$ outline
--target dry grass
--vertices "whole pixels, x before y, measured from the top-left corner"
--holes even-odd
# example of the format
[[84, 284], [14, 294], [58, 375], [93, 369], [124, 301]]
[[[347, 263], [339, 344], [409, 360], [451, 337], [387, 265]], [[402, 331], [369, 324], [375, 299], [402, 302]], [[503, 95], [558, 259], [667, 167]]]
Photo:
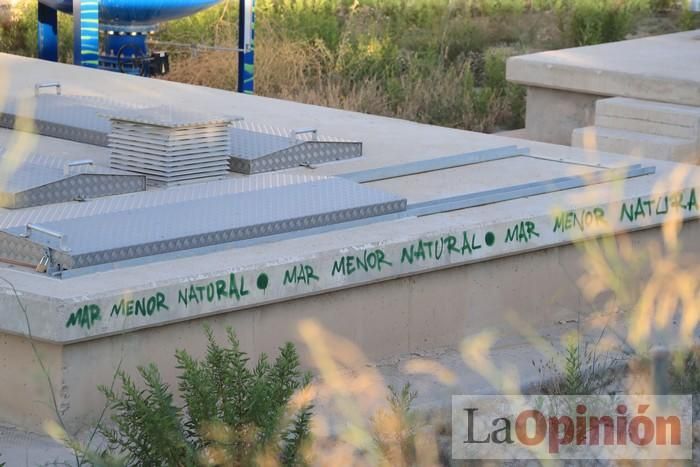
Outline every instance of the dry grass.
[[[376, 76], [366, 76], [358, 80], [348, 79], [340, 69], [343, 65], [323, 43], [288, 39], [276, 33], [271, 26], [263, 23], [256, 46], [256, 93], [264, 96], [353, 111], [401, 118], [421, 122], [488, 132], [498, 128], [499, 124], [513, 118], [512, 97], [503, 90], [477, 87], [473, 69], [478, 66], [469, 59], [459, 60], [449, 64], [415, 70], [397, 77], [392, 82], [393, 89], [388, 89], [386, 81]], [[174, 58], [170, 73], [163, 79], [230, 90], [235, 90], [237, 83], [237, 58], [234, 52], [208, 51], [180, 54]], [[515, 50], [501, 48], [498, 59], [504, 61]]]

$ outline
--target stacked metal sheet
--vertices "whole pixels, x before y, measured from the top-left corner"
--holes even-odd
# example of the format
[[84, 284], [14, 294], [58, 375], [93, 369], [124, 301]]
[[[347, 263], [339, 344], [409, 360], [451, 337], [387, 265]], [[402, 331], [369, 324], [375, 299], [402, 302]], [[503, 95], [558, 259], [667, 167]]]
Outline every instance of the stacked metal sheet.
[[142, 191], [146, 190], [146, 180], [143, 176], [122, 173], [96, 167], [91, 160], [73, 161], [64, 161], [45, 156], [34, 155], [18, 160], [8, 156], [0, 157], [0, 208], [16, 209], [74, 201]]
[[[406, 211], [406, 199], [339, 178], [328, 178], [309, 182], [228, 194], [173, 203], [101, 214], [86, 213], [84, 217], [35, 219], [31, 224], [7, 228], [0, 231], [0, 258], [33, 265], [46, 261], [50, 271], [91, 267], [105, 264], [298, 231]], [[140, 194], [145, 202], [152, 196], [153, 192]], [[107, 200], [95, 200], [96, 211]], [[206, 187], [198, 183], [195, 187]]]
[[274, 171], [295, 167], [312, 165], [358, 157], [362, 157], [362, 143], [318, 135], [315, 129], [281, 129], [244, 121], [237, 121], [231, 126], [230, 135], [231, 171], [246, 174], [250, 174]]
[[140, 109], [141, 107], [92, 96], [41, 94], [30, 98], [14, 100], [10, 99], [5, 104], [0, 113], [0, 127], [19, 129], [47, 136], [70, 140], [94, 145], [107, 146], [110, 129], [110, 121], [104, 114]]
[[213, 119], [200, 115], [168, 107], [155, 107], [141, 110], [109, 115], [112, 126], [109, 136], [110, 164], [112, 168], [146, 175], [150, 184], [170, 186], [191, 181], [222, 177], [228, 174], [229, 160], [229, 129], [230, 119], [219, 118]]

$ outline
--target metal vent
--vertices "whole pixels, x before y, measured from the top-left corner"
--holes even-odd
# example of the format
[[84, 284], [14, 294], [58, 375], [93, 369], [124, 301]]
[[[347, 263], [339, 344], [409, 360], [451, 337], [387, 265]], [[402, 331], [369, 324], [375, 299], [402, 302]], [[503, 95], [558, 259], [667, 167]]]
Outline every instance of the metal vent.
[[342, 179], [329, 178], [312, 182], [182, 202], [155, 207], [61, 220], [10, 228], [0, 232], [0, 258], [32, 265], [47, 264], [49, 271], [87, 267], [145, 257], [297, 231], [400, 212], [406, 209], [406, 199]]
[[228, 172], [229, 156], [229, 143], [228, 126], [231, 120], [223, 119], [209, 119], [203, 116], [166, 107], [157, 107], [121, 114], [109, 115], [112, 127], [109, 137], [110, 157], [110, 166], [113, 168], [147, 175], [149, 183], [166, 186], [185, 182], [226, 176]]
[[305, 165], [312, 165], [362, 156], [362, 143], [344, 140], [318, 135], [316, 129], [299, 129], [295, 130], [274, 128], [243, 121], [233, 122], [230, 133], [231, 171], [246, 174], [250, 174], [274, 171]]
[[65, 162], [45, 156], [33, 155], [17, 162], [8, 156], [0, 157], [0, 208], [17, 209], [114, 195], [142, 191], [146, 190], [146, 180], [143, 176], [121, 173], [96, 167], [91, 160]]

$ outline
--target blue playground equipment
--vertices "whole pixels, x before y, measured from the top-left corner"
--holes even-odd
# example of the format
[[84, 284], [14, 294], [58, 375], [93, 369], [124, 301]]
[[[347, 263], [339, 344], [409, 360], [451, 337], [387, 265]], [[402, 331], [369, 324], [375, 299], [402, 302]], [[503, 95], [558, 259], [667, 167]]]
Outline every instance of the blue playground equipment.
[[[156, 31], [159, 23], [188, 16], [217, 4], [223, 0], [39, 0], [38, 19], [38, 58], [54, 61], [58, 60], [58, 30], [57, 11], [73, 14], [74, 42], [74, 63], [78, 65], [146, 76], [166, 73], [169, 67], [167, 53], [150, 53], [146, 41], [148, 35]], [[254, 93], [254, 46], [255, 0], [239, 0], [239, 41], [238, 48], [239, 64], [238, 92]], [[100, 49], [100, 32], [104, 37]]]

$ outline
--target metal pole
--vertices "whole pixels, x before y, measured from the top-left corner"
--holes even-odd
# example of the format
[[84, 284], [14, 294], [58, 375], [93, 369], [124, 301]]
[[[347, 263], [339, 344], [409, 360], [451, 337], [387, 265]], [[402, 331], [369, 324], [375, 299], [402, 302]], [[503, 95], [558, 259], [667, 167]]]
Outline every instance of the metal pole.
[[74, 64], [88, 67], [97, 68], [99, 64], [99, 0], [73, 0], [74, 58]]
[[43, 60], [58, 61], [58, 35], [57, 10], [45, 5], [42, 3], [38, 3], [38, 57]]
[[249, 94], [254, 94], [254, 48], [255, 26], [255, 0], [239, 0], [239, 39], [238, 70], [238, 92]]

